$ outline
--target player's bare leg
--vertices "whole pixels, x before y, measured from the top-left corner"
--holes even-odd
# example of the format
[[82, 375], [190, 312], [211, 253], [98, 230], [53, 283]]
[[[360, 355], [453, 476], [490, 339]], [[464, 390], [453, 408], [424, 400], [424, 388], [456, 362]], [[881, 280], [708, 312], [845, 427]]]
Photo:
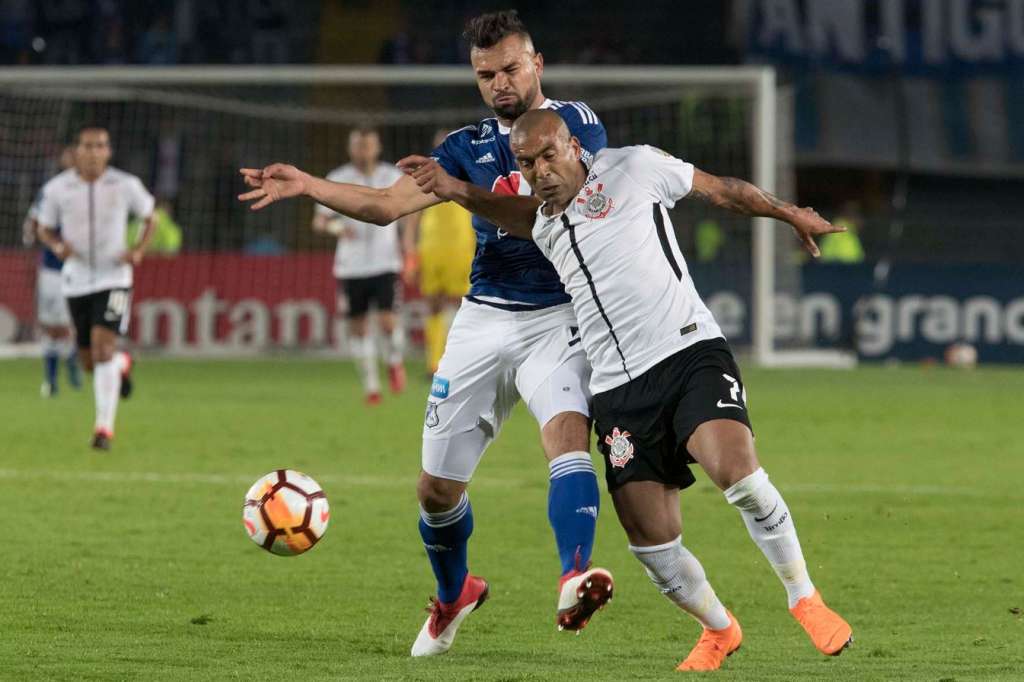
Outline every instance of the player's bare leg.
[[131, 360], [127, 354], [117, 351], [117, 333], [102, 326], [97, 325], [92, 327], [90, 334], [90, 347], [88, 351], [88, 362], [82, 362], [93, 374], [94, 394], [96, 415], [92, 445], [96, 449], [109, 450], [114, 433], [114, 425], [119, 398], [122, 393], [122, 380], [130, 370]]
[[562, 564], [562, 572], [558, 585], [559, 596], [556, 623], [559, 629], [580, 632], [595, 613], [606, 605], [613, 595], [614, 585], [612, 575], [605, 569], [590, 566], [599, 506], [599, 493], [596, 475], [589, 454], [590, 421], [586, 416], [577, 412], [561, 412], [550, 419], [541, 429], [542, 444], [549, 463], [550, 481], [548, 513]]
[[678, 488], [653, 481], [630, 481], [611, 493], [617, 514], [630, 542], [630, 550], [644, 566], [653, 583], [663, 595], [698, 621], [704, 629], [697, 643], [677, 669], [702, 671], [718, 669], [726, 658], [739, 648], [742, 641], [742, 631], [737, 621], [723, 606], [707, 579], [703, 568], [697, 558], [684, 547], [681, 541], [681, 519]]
[[406, 388], [406, 376], [404, 364], [404, 357], [405, 340], [404, 331], [398, 323], [394, 310], [378, 311], [379, 326], [385, 343], [389, 380], [389, 387], [392, 393], [401, 393]]
[[364, 390], [365, 400], [368, 405], [376, 405], [380, 403], [381, 397], [381, 391], [377, 367], [377, 351], [375, 341], [369, 333], [368, 315], [363, 315], [349, 317], [349, 327], [352, 349], [358, 374]]
[[[457, 631], [463, 620], [486, 601], [489, 589], [485, 579], [469, 574], [467, 556], [468, 541], [473, 529], [473, 519], [465, 482], [437, 477], [421, 471], [417, 491], [421, 512], [419, 529], [438, 584], [438, 596], [431, 599], [428, 609], [430, 615], [422, 627], [411, 649], [411, 655], [417, 657], [444, 654], [452, 645]], [[471, 432], [452, 439], [457, 446], [474, 447], [475, 433]]]
[[803, 627], [818, 650], [827, 655], [837, 655], [852, 642], [852, 631], [848, 623], [825, 605], [810, 579], [792, 516], [784, 500], [759, 464], [750, 430], [743, 424], [729, 419], [716, 419], [701, 424], [688, 439], [687, 448], [717, 486], [724, 491], [727, 501], [739, 510], [751, 537], [766, 557], [786, 589], [790, 611]]

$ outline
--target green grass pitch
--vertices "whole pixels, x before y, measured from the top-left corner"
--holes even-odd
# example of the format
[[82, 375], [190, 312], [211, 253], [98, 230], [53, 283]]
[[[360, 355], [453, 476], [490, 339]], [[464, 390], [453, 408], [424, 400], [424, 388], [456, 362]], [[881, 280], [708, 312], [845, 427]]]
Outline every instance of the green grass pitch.
[[[145, 359], [137, 367], [137, 395], [121, 405], [114, 451], [98, 455], [87, 448], [92, 415], [91, 389], [41, 400], [37, 361], [0, 362], [0, 491], [5, 504], [0, 582], [0, 679], [142, 679], [591, 680], [680, 679], [673, 669], [697, 639], [699, 626], [658, 595], [631, 554], [606, 497], [594, 557], [617, 577], [616, 598], [579, 637], [554, 629], [558, 562], [546, 516], [547, 472], [532, 419], [520, 408], [485, 457], [471, 490], [477, 528], [470, 546], [471, 569], [492, 582], [492, 601], [466, 621], [449, 655], [416, 661], [407, 656], [434, 584], [417, 532], [415, 490], [426, 379], [374, 410], [364, 408], [349, 364], [299, 359], [204, 362]], [[761, 460], [792, 508], [814, 582], [855, 628], [855, 646], [836, 659], [819, 656], [787, 612], [783, 591], [734, 512], [703, 475], [682, 497], [685, 543], [699, 556], [719, 594], [744, 626], [744, 646], [715, 677], [721, 680], [912, 680], [1024, 679], [1024, 440], [1021, 436], [1024, 371], [1008, 369], [965, 371], [909, 367], [829, 371], [749, 371], [745, 376]], [[239, 516], [243, 494], [256, 477], [280, 466], [303, 470], [321, 481], [332, 504], [332, 523], [322, 543], [304, 556], [286, 559], [263, 552], [247, 539]]]

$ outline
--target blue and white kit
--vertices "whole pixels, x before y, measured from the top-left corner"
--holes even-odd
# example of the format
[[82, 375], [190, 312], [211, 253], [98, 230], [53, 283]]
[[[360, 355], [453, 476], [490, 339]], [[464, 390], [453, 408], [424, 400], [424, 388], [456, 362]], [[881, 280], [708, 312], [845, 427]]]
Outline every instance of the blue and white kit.
[[[577, 412], [588, 416], [590, 366], [579, 342], [578, 327], [569, 299], [555, 269], [532, 241], [513, 238], [483, 218], [472, 217], [478, 243], [471, 271], [471, 288], [454, 319], [428, 401], [423, 434], [423, 469], [433, 477], [469, 482], [484, 451], [497, 434], [520, 396], [541, 427], [560, 412]], [[509, 129], [493, 117], [452, 132], [432, 155], [451, 176], [500, 194], [531, 195], [531, 189], [519, 171], [509, 145]], [[595, 113], [584, 103], [546, 100], [541, 108], [553, 109], [563, 117], [571, 134], [580, 140], [586, 163], [608, 143], [605, 129]]]

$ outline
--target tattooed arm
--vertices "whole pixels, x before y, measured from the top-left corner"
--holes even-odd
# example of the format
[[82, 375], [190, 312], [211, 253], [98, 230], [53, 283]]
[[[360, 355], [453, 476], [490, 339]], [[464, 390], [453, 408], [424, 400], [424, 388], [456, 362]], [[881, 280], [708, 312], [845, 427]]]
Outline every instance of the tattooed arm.
[[817, 258], [820, 254], [813, 237], [830, 233], [845, 231], [846, 227], [834, 226], [822, 218], [814, 209], [807, 207], [801, 208], [784, 201], [749, 183], [733, 177], [718, 177], [694, 168], [693, 185], [688, 197], [702, 201], [727, 210], [745, 215], [773, 218], [790, 224], [806, 250]]

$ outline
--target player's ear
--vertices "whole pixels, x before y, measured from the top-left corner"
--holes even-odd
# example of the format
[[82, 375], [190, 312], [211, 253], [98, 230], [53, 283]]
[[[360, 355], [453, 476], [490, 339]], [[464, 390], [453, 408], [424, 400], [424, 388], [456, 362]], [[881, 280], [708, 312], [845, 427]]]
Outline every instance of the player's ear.
[[537, 52], [532, 57], [538, 78], [542, 76], [544, 68], [544, 59], [542, 53]]
[[573, 151], [573, 155], [576, 160], [580, 160], [582, 156], [582, 147], [580, 142], [576, 136], [571, 136], [570, 141], [570, 145]]

